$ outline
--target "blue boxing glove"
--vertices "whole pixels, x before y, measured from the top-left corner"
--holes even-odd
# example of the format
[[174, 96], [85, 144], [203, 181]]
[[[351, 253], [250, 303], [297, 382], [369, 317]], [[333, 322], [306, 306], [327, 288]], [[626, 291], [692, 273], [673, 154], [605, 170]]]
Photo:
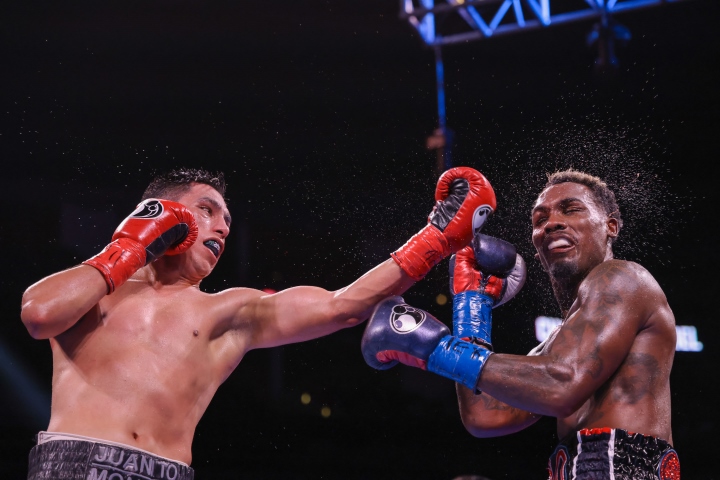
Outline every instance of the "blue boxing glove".
[[405, 303], [402, 297], [396, 296], [387, 298], [377, 305], [367, 324], [361, 343], [362, 354], [367, 364], [378, 370], [388, 369], [400, 363], [430, 371], [460, 383], [475, 391], [484, 363], [492, 352], [485, 348], [452, 336], [448, 327], [427, 312], [413, 307]]
[[501, 239], [478, 233], [473, 238], [472, 245], [464, 248], [450, 259], [450, 291], [453, 296], [453, 335], [491, 348], [492, 309], [510, 300], [523, 287], [526, 277], [526, 268], [524, 260], [516, 251], [514, 245]]

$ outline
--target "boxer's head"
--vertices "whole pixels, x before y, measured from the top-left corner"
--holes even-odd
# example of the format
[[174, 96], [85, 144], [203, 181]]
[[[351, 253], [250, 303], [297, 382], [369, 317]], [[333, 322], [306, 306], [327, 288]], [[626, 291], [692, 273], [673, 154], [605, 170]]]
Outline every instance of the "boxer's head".
[[223, 172], [212, 172], [202, 169], [180, 168], [157, 176], [152, 180], [144, 192], [141, 200], [152, 198], [160, 198], [177, 201], [177, 199], [189, 191], [193, 183], [206, 184], [214, 188], [227, 201], [225, 197], [226, 185]]
[[198, 227], [198, 239], [183, 255], [164, 257], [156, 262], [156, 266], [181, 271], [183, 276], [194, 282], [199, 282], [211, 273], [225, 248], [225, 241], [230, 229], [231, 219], [224, 196], [226, 188], [223, 172], [210, 172], [205, 170], [182, 168], [155, 177], [144, 192], [143, 198], [161, 198], [178, 202], [186, 206], [193, 215]]
[[[589, 188], [597, 204], [602, 207], [608, 217], [616, 219], [618, 223], [618, 235], [623, 223], [614, 192], [608, 187], [606, 183], [599, 178], [581, 171], [574, 170], [570, 169], [556, 172], [548, 175], [548, 180], [544, 187], [544, 190], [554, 185], [569, 182], [581, 184]], [[610, 239], [613, 243], [617, 238], [617, 234]]]
[[548, 176], [548, 181], [535, 203], [532, 213], [533, 234], [532, 241], [538, 253], [537, 257], [554, 280], [564, 280], [570, 286], [583, 278], [593, 268], [601, 262], [612, 257], [612, 245], [623, 224], [614, 194], [600, 178], [572, 169], [554, 173]]

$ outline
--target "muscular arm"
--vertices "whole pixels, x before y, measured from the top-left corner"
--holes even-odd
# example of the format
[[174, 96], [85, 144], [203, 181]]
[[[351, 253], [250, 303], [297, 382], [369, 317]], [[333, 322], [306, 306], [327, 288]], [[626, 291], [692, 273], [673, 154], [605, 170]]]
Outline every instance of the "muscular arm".
[[[228, 329], [222, 328], [236, 339], [241, 353], [249, 349], [274, 346], [316, 338], [359, 323], [367, 319], [375, 305], [385, 298], [402, 294], [416, 281], [420, 280], [440, 261], [469, 243], [474, 228], [479, 228], [496, 205], [495, 193], [489, 183], [481, 173], [469, 167], [457, 167], [444, 172], [440, 177], [436, 186], [434, 207], [426, 225], [397, 250], [391, 254], [392, 258], [374, 268], [345, 288], [332, 292], [317, 287], [296, 287], [272, 295], [252, 294], [253, 298], [241, 300]], [[242, 335], [231, 335], [239, 331], [247, 332]]]
[[233, 323], [235, 329], [249, 325], [252, 332], [249, 349], [269, 347], [308, 340], [329, 334], [341, 329], [353, 326], [367, 319], [378, 302], [388, 296], [403, 294], [415, 281], [401, 270], [393, 260], [389, 259], [371, 270], [348, 286], [336, 291], [328, 291], [318, 287], [302, 286], [291, 288], [272, 295], [258, 295], [237, 311]]
[[[142, 267], [155, 258], [162, 256], [171, 245], [175, 255], [181, 253], [190, 247], [197, 237], [197, 226], [191, 212], [182, 204], [167, 200], [147, 199], [139, 204], [135, 211], [123, 221], [113, 234], [112, 241], [101, 252], [77, 266], [51, 275], [30, 286], [23, 295], [21, 317], [31, 335], [37, 339], [53, 338], [70, 328], [107, 294], [111, 293]], [[147, 218], [146, 210], [156, 212]]]
[[107, 294], [107, 285], [101, 274], [95, 268], [85, 265], [80, 265], [51, 275], [30, 286], [22, 295], [21, 318], [32, 337], [36, 339], [45, 339], [57, 336], [71, 327], [86, 313]]
[[592, 271], [580, 286], [575, 310], [563, 324], [554, 340], [537, 356], [526, 356], [495, 354], [488, 359], [477, 387], [503, 403], [537, 414], [564, 417], [573, 413], [611, 376], [626, 357], [638, 332], [643, 326], [655, 304], [665, 297], [647, 272], [636, 264], [614, 260], [605, 262]]

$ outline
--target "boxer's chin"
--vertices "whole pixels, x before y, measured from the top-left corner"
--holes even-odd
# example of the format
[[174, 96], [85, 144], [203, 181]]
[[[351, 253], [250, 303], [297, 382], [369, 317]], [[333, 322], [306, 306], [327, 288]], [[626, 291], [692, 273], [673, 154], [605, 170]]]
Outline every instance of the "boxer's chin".
[[549, 265], [548, 272], [552, 277], [557, 279], [570, 278], [574, 277], [578, 272], [578, 268], [576, 263], [571, 261], [565, 260], [561, 260], [553, 263]]

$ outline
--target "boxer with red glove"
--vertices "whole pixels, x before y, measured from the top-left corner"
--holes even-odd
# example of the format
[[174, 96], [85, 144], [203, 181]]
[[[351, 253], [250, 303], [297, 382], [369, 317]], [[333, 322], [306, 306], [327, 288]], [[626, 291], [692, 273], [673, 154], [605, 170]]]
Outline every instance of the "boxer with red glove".
[[526, 278], [526, 266], [522, 257], [517, 253], [514, 245], [501, 239], [478, 233], [473, 238], [472, 245], [464, 248], [450, 259], [450, 291], [453, 296], [453, 335], [477, 343], [492, 349], [491, 335], [492, 317], [492, 309], [506, 302], [515, 296], [523, 286]]
[[177, 202], [159, 199], [146, 199], [119, 225], [112, 237], [112, 242], [105, 247], [102, 252], [82, 263], [94, 267], [103, 275], [108, 287], [108, 294], [113, 292], [138, 270], [163, 255], [176, 255], [184, 252], [194, 243], [198, 235], [198, 228], [191, 212], [183, 205]]
[[428, 224], [400, 248], [392, 253], [392, 257], [402, 270], [415, 280], [420, 280], [441, 260], [469, 244], [474, 235], [482, 226], [488, 217], [496, 209], [496, 198], [492, 187], [487, 179], [477, 170], [467, 167], [456, 167], [444, 172], [438, 180], [435, 193], [436, 204], [428, 218]]

